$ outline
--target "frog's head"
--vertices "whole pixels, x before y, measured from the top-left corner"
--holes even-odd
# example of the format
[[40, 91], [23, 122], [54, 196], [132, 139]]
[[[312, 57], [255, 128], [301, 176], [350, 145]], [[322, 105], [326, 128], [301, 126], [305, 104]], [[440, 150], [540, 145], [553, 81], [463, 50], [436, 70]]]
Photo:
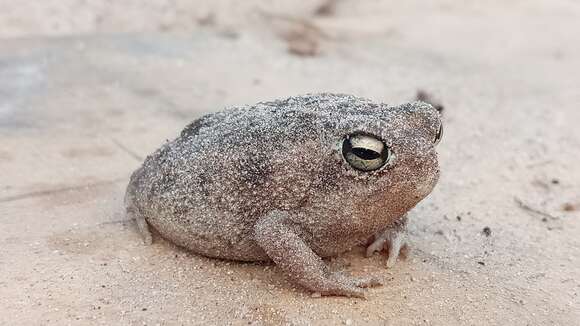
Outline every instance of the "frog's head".
[[[341, 161], [343, 182], [341, 188], [351, 187], [350, 192], [353, 196], [364, 196], [365, 200], [360, 201], [365, 205], [386, 205], [385, 209], [406, 210], [411, 208], [430, 193], [438, 180], [439, 172], [436, 147], [441, 139], [443, 128], [439, 113], [429, 104], [422, 102], [416, 102], [394, 107], [384, 105], [378, 105], [369, 110], [353, 110], [351, 115], [346, 115], [337, 129], [342, 134], [336, 134], [335, 156]], [[377, 201], [370, 204], [368, 200]]]
[[[439, 113], [429, 104], [422, 102], [409, 103], [398, 106], [391, 106], [348, 95], [323, 93], [295, 97], [279, 102], [267, 103], [260, 108], [261, 118], [267, 118], [257, 130], [264, 139], [256, 143], [265, 148], [245, 151], [255, 156], [266, 156], [267, 179], [262, 183], [270, 187], [262, 192], [268, 196], [267, 200], [278, 200], [277, 207], [302, 207], [310, 203], [317, 205], [332, 203], [336, 209], [354, 209], [366, 207], [375, 211], [363, 209], [362, 213], [372, 218], [389, 211], [394, 215], [404, 213], [429, 194], [437, 182], [439, 174], [436, 147], [441, 137], [442, 125]], [[268, 129], [271, 133], [263, 133], [263, 129]], [[245, 168], [254, 166], [246, 163]]]

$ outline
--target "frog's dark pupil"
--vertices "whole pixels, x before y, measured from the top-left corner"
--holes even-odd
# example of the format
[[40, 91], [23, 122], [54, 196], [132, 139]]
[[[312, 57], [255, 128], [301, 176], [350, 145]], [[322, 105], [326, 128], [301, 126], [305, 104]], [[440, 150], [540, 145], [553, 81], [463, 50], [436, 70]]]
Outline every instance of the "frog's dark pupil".
[[380, 157], [380, 154], [372, 150], [364, 148], [352, 148], [352, 153], [361, 158], [365, 160], [372, 160], [376, 159]]

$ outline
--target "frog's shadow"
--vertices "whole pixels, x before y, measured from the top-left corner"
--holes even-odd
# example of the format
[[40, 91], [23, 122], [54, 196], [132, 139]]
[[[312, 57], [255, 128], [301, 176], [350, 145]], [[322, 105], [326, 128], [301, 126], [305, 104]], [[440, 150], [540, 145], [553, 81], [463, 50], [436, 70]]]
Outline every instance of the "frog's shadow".
[[[172, 253], [176, 259], [189, 260], [205, 273], [211, 273], [214, 277], [225, 277], [227, 282], [234, 282], [230, 286], [244, 287], [249, 283], [259, 283], [255, 285], [264, 288], [270, 288], [272, 284], [277, 289], [281, 291], [289, 290], [295, 293], [310, 294], [307, 290], [291, 282], [275, 265], [272, 261], [257, 261], [251, 262], [230, 260], [219, 258], [207, 257], [175, 244], [162, 237], [157, 230], [151, 228], [153, 239], [151, 247], [162, 250], [155, 250], [158, 255], [165, 252]], [[358, 277], [371, 276], [385, 278], [387, 255], [385, 250], [370, 257], [365, 257], [366, 246], [361, 245], [337, 256], [323, 259], [332, 272], [344, 272]], [[401, 253], [399, 261], [392, 271], [405, 268], [409, 253], [408, 248]], [[131, 229], [142, 243], [135, 221], [130, 221]], [[146, 248], [148, 245], [143, 244]]]

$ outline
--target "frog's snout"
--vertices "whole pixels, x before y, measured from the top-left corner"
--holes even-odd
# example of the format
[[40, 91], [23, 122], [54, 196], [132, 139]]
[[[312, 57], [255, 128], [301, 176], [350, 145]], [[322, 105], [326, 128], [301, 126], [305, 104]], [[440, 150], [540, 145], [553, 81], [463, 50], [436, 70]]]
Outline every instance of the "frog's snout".
[[415, 193], [418, 199], [421, 198], [421, 199], [427, 196], [434, 188], [437, 183], [439, 178], [440, 172], [438, 166], [434, 172], [435, 173], [428, 173], [426, 178], [416, 185], [416, 191]]

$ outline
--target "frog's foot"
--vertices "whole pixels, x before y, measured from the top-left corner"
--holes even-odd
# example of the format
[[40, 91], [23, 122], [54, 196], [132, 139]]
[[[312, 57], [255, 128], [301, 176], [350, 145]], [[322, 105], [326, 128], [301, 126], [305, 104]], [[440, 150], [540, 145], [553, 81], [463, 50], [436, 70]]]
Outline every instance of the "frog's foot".
[[302, 231], [299, 226], [289, 220], [287, 212], [274, 211], [259, 220], [254, 228], [254, 238], [258, 244], [285, 274], [294, 282], [320, 295], [337, 295], [364, 298], [363, 288], [381, 285], [380, 281], [375, 278], [354, 278], [341, 273], [331, 272], [321, 258], [308, 245], [301, 236]]
[[144, 245], [151, 245], [152, 243], [152, 237], [151, 232], [147, 223], [144, 217], [140, 216], [141, 215], [136, 215], [135, 217], [136, 223], [137, 225], [143, 240]]
[[132, 193], [129, 189], [125, 197], [126, 209], [126, 217], [130, 220], [135, 220], [138, 229], [143, 241], [144, 245], [151, 245], [153, 241], [152, 240], [152, 235], [147, 222], [145, 218], [141, 213], [133, 201], [133, 197]]
[[374, 277], [362, 277], [358, 278], [354, 278], [355, 283], [357, 287], [364, 288], [378, 287], [383, 285], [382, 281], [378, 278]]
[[350, 297], [365, 298], [362, 288], [367, 288], [381, 286], [383, 285], [379, 279], [374, 277], [355, 277], [349, 276], [341, 272], [334, 272], [329, 275], [328, 280], [322, 283], [319, 289], [314, 289], [314, 292], [320, 293], [322, 295], [338, 295]]
[[403, 230], [391, 229], [387, 229], [374, 238], [374, 242], [367, 247], [366, 252], [366, 257], [370, 257], [376, 252], [380, 252], [383, 248], [387, 249], [388, 256], [387, 261], [387, 267], [391, 269], [398, 260], [399, 254], [405, 254], [407, 247], [405, 233]]
[[127, 217], [130, 219], [134, 219], [135, 221], [140, 234], [145, 245], [151, 245], [152, 243], [152, 235], [147, 222], [143, 216], [140, 213], [136, 212], [132, 207], [128, 209], [127, 210]]

